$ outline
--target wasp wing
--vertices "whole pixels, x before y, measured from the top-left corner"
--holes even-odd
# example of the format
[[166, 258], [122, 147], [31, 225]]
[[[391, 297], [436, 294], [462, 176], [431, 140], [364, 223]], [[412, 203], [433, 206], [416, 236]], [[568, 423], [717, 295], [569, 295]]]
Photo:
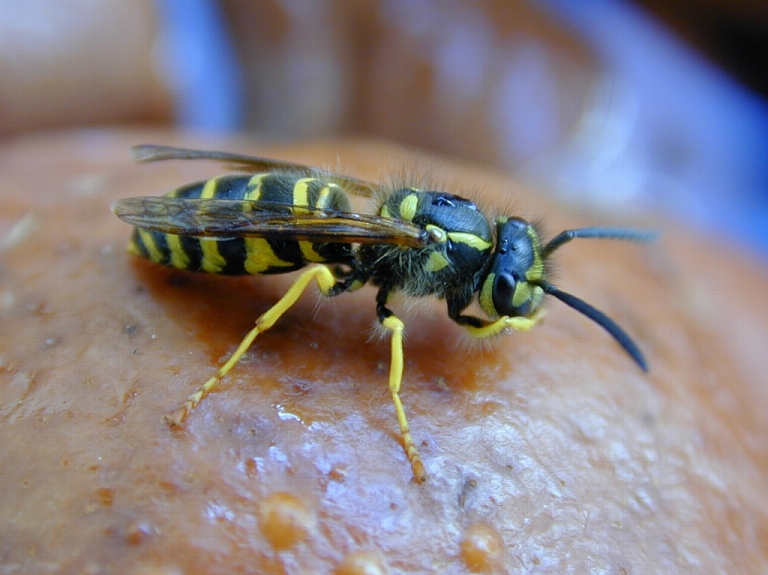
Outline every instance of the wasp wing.
[[426, 231], [409, 222], [376, 216], [261, 201], [175, 198], [169, 197], [138, 197], [118, 200], [112, 206], [113, 212], [123, 221], [146, 230], [182, 236], [218, 238], [252, 237], [334, 243], [377, 243], [401, 245], [408, 247], [427, 247], [431, 241]]
[[365, 197], [371, 197], [377, 188], [375, 184], [340, 174], [297, 163], [279, 160], [218, 151], [207, 151], [146, 144], [132, 147], [131, 150], [134, 161], [141, 163], [177, 159], [191, 160], [206, 159], [222, 162], [229, 168], [234, 170], [257, 171], [285, 171], [305, 176], [323, 179], [336, 183], [348, 192]]

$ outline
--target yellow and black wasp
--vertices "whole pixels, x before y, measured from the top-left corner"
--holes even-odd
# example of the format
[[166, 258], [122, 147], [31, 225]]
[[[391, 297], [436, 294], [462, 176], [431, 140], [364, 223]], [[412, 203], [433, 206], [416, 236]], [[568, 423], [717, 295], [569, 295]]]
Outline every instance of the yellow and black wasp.
[[[547, 280], [547, 259], [558, 248], [576, 238], [608, 238], [640, 242], [651, 241], [656, 234], [630, 229], [594, 227], [562, 231], [544, 246], [534, 226], [518, 217], [498, 217], [492, 224], [473, 202], [450, 193], [403, 187], [386, 193], [376, 215], [352, 213], [348, 192], [370, 197], [383, 191], [378, 186], [357, 179], [293, 163], [227, 153], [146, 145], [133, 148], [134, 158], [140, 162], [174, 159], [212, 159], [250, 173], [225, 175], [179, 188], [164, 196], [121, 199], [113, 204], [115, 215], [136, 227], [128, 251], [159, 264], [184, 270], [228, 275], [289, 273], [316, 264], [301, 273], [283, 297], [262, 316], [225, 363], [166, 422], [176, 427], [234, 366], [259, 334], [267, 330], [293, 305], [311, 282], [316, 282], [322, 294], [329, 297], [360, 288], [369, 282], [378, 288], [375, 310], [380, 324], [391, 333], [391, 358], [389, 384], [405, 450], [416, 479], [423, 482], [427, 475], [411, 433], [399, 395], [403, 369], [403, 323], [387, 305], [396, 291], [416, 296], [434, 296], [446, 300], [449, 317], [479, 339], [508, 330], [529, 331], [543, 316], [541, 304], [545, 295], [553, 296], [602, 326], [643, 370], [647, 370], [646, 360], [633, 340], [610, 318], [582, 300], [559, 289]], [[485, 319], [464, 313], [477, 294]]]

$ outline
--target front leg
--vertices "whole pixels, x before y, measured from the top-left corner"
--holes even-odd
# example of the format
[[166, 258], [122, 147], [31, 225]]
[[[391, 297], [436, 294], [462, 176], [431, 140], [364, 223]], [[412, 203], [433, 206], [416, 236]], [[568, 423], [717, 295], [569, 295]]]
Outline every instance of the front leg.
[[506, 330], [523, 331], [529, 331], [536, 325], [542, 321], [546, 314], [545, 310], [541, 307], [537, 308], [530, 316], [503, 316], [493, 321], [485, 320], [475, 316], [462, 314], [463, 307], [456, 303], [449, 300], [448, 305], [448, 309], [449, 317], [458, 324], [462, 326], [474, 337], [482, 339], [494, 336]]

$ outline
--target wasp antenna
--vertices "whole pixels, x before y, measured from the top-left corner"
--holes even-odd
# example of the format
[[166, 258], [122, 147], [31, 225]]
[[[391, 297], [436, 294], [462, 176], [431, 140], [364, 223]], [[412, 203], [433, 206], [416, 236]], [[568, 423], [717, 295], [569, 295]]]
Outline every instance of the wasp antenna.
[[617, 239], [627, 241], [642, 243], [652, 242], [657, 240], [659, 236], [659, 232], [624, 228], [600, 227], [585, 228], [565, 230], [556, 236], [544, 247], [543, 252], [545, 258], [558, 248], [574, 239], [580, 238]]
[[546, 293], [553, 296], [587, 317], [605, 329], [622, 347], [638, 365], [644, 371], [648, 372], [648, 366], [645, 358], [639, 348], [627, 333], [605, 314], [579, 298], [561, 290], [551, 284], [545, 282], [539, 284]]

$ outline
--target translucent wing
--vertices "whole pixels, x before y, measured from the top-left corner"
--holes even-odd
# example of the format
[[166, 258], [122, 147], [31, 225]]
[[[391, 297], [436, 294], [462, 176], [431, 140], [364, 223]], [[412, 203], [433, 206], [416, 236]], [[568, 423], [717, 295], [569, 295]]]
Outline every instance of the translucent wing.
[[132, 147], [131, 152], [134, 160], [141, 163], [174, 159], [192, 160], [205, 159], [222, 162], [229, 168], [234, 170], [257, 171], [285, 171], [328, 180], [337, 183], [346, 191], [365, 197], [371, 197], [377, 188], [375, 184], [340, 174], [301, 164], [267, 158], [263, 158], [218, 151], [205, 151], [147, 144]]
[[136, 197], [118, 200], [112, 206], [113, 212], [123, 221], [146, 230], [182, 236], [219, 238], [250, 237], [335, 243], [380, 243], [416, 247], [426, 247], [431, 241], [426, 231], [409, 222], [376, 216], [249, 200], [196, 199], [164, 197]]

